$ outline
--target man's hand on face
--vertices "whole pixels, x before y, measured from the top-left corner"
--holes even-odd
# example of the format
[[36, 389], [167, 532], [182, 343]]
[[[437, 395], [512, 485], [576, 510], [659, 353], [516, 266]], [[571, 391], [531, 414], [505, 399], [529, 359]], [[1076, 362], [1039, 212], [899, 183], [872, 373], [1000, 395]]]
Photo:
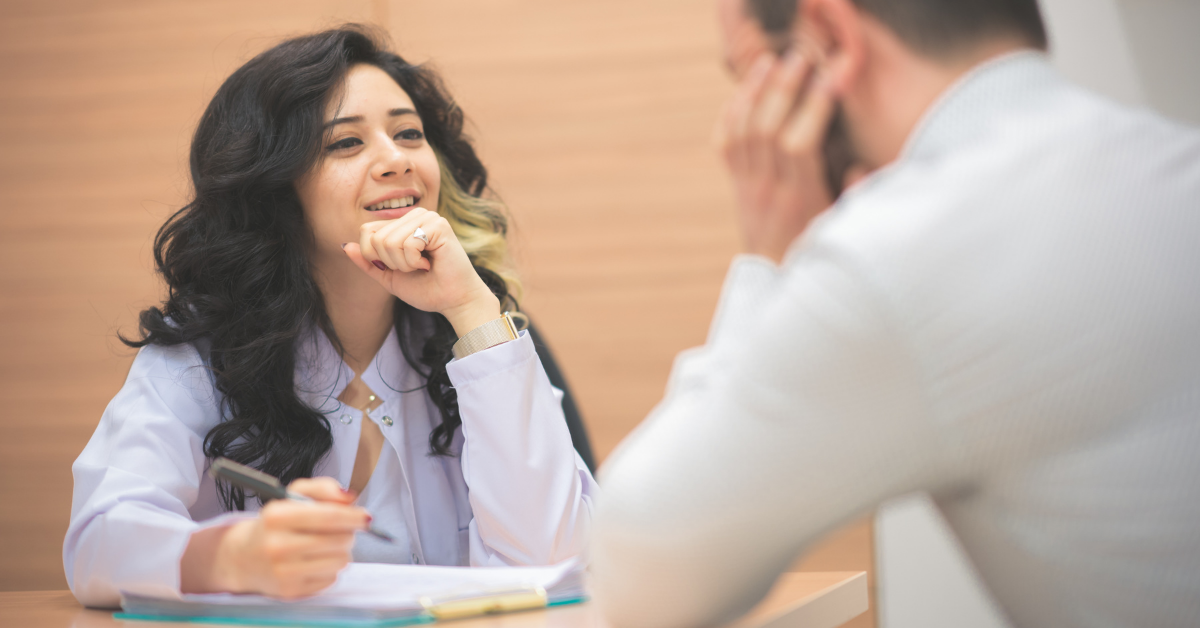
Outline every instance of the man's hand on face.
[[826, 181], [823, 145], [835, 105], [831, 89], [813, 72], [812, 63], [793, 50], [780, 59], [767, 53], [757, 59], [731, 98], [717, 127], [717, 143], [733, 179], [738, 205], [739, 218], [747, 252], [764, 256], [779, 262], [789, 246], [814, 217], [829, 207], [834, 199]]

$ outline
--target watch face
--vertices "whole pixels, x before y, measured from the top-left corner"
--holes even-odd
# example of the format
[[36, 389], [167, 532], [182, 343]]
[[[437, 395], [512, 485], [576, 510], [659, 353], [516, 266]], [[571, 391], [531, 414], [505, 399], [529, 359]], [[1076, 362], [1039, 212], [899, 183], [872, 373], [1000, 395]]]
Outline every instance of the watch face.
[[516, 339], [519, 337], [519, 333], [517, 329], [514, 321], [509, 312], [505, 312], [502, 317], [506, 324], [506, 327], [512, 339]]

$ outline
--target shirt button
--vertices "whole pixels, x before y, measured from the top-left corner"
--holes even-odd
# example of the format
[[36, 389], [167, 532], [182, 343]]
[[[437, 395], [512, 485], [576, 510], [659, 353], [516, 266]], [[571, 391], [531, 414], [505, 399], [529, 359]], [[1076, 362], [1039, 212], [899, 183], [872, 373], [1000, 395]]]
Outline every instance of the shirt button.
[[411, 556], [412, 562], [412, 564], [421, 564], [419, 558], [414, 552]]
[[349, 425], [352, 421], [352, 416], [349, 414], [342, 414], [339, 420], [342, 424]]
[[392, 426], [394, 422], [392, 418], [389, 416], [384, 416], [382, 419], [383, 424], [386, 426]]

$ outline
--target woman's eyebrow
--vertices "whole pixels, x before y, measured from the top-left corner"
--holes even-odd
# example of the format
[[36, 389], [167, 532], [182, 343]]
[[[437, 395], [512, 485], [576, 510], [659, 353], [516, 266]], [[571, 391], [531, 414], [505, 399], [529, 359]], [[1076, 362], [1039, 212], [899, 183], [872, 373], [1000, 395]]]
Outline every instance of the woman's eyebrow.
[[[323, 129], [328, 129], [339, 124], [350, 123], [357, 123], [362, 122], [365, 118], [361, 115], [336, 118], [327, 122], [323, 125]], [[388, 112], [389, 117], [394, 117], [411, 114], [416, 116], [417, 112], [411, 108], [395, 108]]]

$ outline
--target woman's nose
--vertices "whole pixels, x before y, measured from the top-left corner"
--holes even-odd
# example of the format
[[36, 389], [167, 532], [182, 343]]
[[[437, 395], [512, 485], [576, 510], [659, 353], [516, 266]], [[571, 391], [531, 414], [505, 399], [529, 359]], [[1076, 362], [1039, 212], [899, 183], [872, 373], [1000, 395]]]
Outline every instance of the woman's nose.
[[372, 178], [381, 179], [396, 177], [412, 170], [413, 164], [406, 151], [389, 140], [380, 146], [371, 168]]

